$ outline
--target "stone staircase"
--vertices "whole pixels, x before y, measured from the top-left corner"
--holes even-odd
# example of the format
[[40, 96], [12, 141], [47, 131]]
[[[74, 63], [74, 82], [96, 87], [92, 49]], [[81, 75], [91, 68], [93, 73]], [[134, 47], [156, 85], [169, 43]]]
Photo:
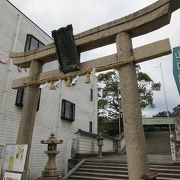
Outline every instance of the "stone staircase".
[[[153, 131], [149, 132], [145, 132], [146, 141], [147, 149], [148, 154], [155, 155], [171, 155], [170, 145], [169, 132], [169, 131]], [[126, 150], [125, 143], [124, 132], [121, 136], [121, 144], [120, 146], [121, 150], [121, 154], [126, 154]]]
[[[126, 163], [108, 160], [86, 160], [86, 161], [82, 163], [80, 167], [74, 172], [70, 175], [69, 180], [115, 180], [119, 179], [120, 180], [124, 180], [128, 179], [128, 174], [127, 165]], [[150, 167], [151, 171], [155, 171], [158, 172], [158, 180], [180, 180], [180, 164], [164, 163], [162, 164], [150, 164]]]
[[170, 147], [170, 143], [169, 132], [167, 131], [155, 131], [153, 132], [145, 132], [147, 148], [148, 154], [154, 155], [158, 154], [165, 155], [170, 155], [171, 153]]

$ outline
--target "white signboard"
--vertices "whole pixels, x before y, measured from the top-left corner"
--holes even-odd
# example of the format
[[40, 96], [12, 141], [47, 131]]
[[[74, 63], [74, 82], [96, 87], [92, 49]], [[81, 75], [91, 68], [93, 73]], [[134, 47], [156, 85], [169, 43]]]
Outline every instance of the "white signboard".
[[175, 142], [171, 140], [170, 139], [171, 152], [171, 156], [173, 161], [176, 161], [176, 149]]
[[25, 159], [26, 161], [27, 147], [29, 146], [25, 145], [6, 145], [4, 156], [3, 169], [4, 170], [18, 172], [22, 172], [24, 171]]
[[3, 178], [3, 180], [21, 180], [22, 174], [20, 174], [16, 173], [6, 172]]

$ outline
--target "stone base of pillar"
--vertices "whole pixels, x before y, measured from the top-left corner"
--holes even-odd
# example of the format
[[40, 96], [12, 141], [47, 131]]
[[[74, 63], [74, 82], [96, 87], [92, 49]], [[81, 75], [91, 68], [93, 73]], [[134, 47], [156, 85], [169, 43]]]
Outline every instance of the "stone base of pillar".
[[42, 176], [37, 179], [39, 180], [61, 180], [61, 176], [59, 176], [59, 174], [57, 170], [46, 170], [42, 171]]
[[39, 177], [38, 180], [61, 180], [63, 178], [59, 177]]
[[56, 170], [45, 170], [43, 171], [42, 172], [42, 177], [58, 177], [59, 175], [58, 171]]

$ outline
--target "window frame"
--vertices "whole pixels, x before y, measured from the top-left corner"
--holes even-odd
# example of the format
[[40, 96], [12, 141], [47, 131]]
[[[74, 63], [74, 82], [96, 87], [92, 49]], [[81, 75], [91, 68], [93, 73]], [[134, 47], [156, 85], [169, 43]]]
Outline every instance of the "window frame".
[[89, 121], [89, 132], [92, 133], [92, 127], [93, 129], [92, 125], [92, 121]]
[[43, 43], [35, 37], [33, 35], [29, 34], [27, 34], [26, 39], [25, 45], [24, 48], [24, 52], [26, 52], [37, 48], [33, 48], [31, 50], [31, 45], [32, 39], [38, 42], [37, 45], [38, 43], [37, 47], [38, 48], [43, 45], [45, 44]]
[[[25, 88], [18, 88], [17, 91], [15, 105], [19, 107], [23, 108], [25, 92]], [[40, 104], [41, 94], [41, 88], [39, 88], [39, 96], [38, 100], [37, 111], [39, 111]], [[18, 97], [19, 95], [20, 97], [20, 102], [17, 101]]]
[[[72, 122], [76, 121], [75, 120], [75, 104], [67, 100], [63, 99], [62, 98], [61, 109], [61, 118], [62, 120], [66, 120]], [[70, 106], [69, 112], [67, 112], [67, 108], [69, 104]], [[67, 115], [68, 113], [69, 117]]]
[[92, 102], [93, 101], [93, 97], [94, 93], [92, 88], [90, 88], [90, 101]]
[[[26, 39], [25, 45], [24, 48], [24, 52], [26, 52], [34, 49], [33, 47], [31, 50], [31, 45], [32, 39], [36, 41], [37, 43], [37, 48], [45, 44], [43, 43], [35, 37], [33, 35], [29, 34], [27, 34]], [[23, 107], [23, 102], [25, 89], [23, 88], [18, 88], [17, 91], [15, 105], [21, 107]], [[39, 95], [38, 103], [37, 107], [37, 111], [39, 111], [40, 101], [41, 94], [41, 90], [40, 88]], [[18, 103], [18, 96], [20, 96], [20, 100]]]
[[24, 88], [18, 88], [17, 91], [15, 104], [16, 106], [23, 107], [23, 102], [24, 92]]

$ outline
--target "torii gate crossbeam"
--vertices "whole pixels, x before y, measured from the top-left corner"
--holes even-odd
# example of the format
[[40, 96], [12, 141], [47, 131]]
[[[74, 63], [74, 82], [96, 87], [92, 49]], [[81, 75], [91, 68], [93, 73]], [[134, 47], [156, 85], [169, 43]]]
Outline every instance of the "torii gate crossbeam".
[[[145, 34], [155, 30], [169, 23], [172, 12], [180, 8], [180, 0], [160, 0], [155, 3], [135, 13], [81, 33], [74, 36], [76, 45], [80, 52], [86, 51], [92, 49], [113, 43], [117, 43], [117, 54], [87, 62], [81, 65], [80, 71], [88, 72], [94, 68], [101, 69], [101, 66], [106, 66], [111, 63], [114, 64], [119, 63], [115, 68], [120, 70], [121, 93], [123, 104], [123, 110], [125, 133], [127, 156], [129, 179], [132, 180], [140, 180], [141, 176], [149, 171], [146, 148], [144, 133], [142, 125], [141, 109], [140, 107], [137, 83], [135, 68], [134, 63], [138, 62], [137, 54], [135, 53], [137, 49], [133, 50], [131, 38]], [[65, 76], [60, 72], [54, 71], [45, 73], [41, 73], [42, 65], [43, 64], [57, 59], [55, 49], [54, 42], [38, 49], [24, 53], [12, 53], [11, 56], [13, 60], [13, 64], [20, 67], [30, 67], [30, 72], [29, 77], [13, 81], [12, 87], [16, 88], [24, 86], [28, 87], [26, 91], [26, 96], [20, 124], [20, 130], [18, 136], [17, 143], [26, 143], [31, 147], [32, 136], [35, 118], [37, 102], [34, 97], [38, 97], [38, 92], [39, 84], [53, 79], [58, 73], [58, 78], [66, 79], [68, 76], [72, 77], [79, 73], [69, 74]], [[142, 51], [139, 55], [139, 62], [153, 58], [168, 54], [172, 51], [168, 40], [161, 41], [152, 44], [158, 48], [151, 49], [151, 51], [147, 48], [152, 45], [146, 45], [145, 51]], [[29, 147], [25, 170], [27, 170], [30, 150]], [[143, 46], [139, 49], [142, 50]]]

